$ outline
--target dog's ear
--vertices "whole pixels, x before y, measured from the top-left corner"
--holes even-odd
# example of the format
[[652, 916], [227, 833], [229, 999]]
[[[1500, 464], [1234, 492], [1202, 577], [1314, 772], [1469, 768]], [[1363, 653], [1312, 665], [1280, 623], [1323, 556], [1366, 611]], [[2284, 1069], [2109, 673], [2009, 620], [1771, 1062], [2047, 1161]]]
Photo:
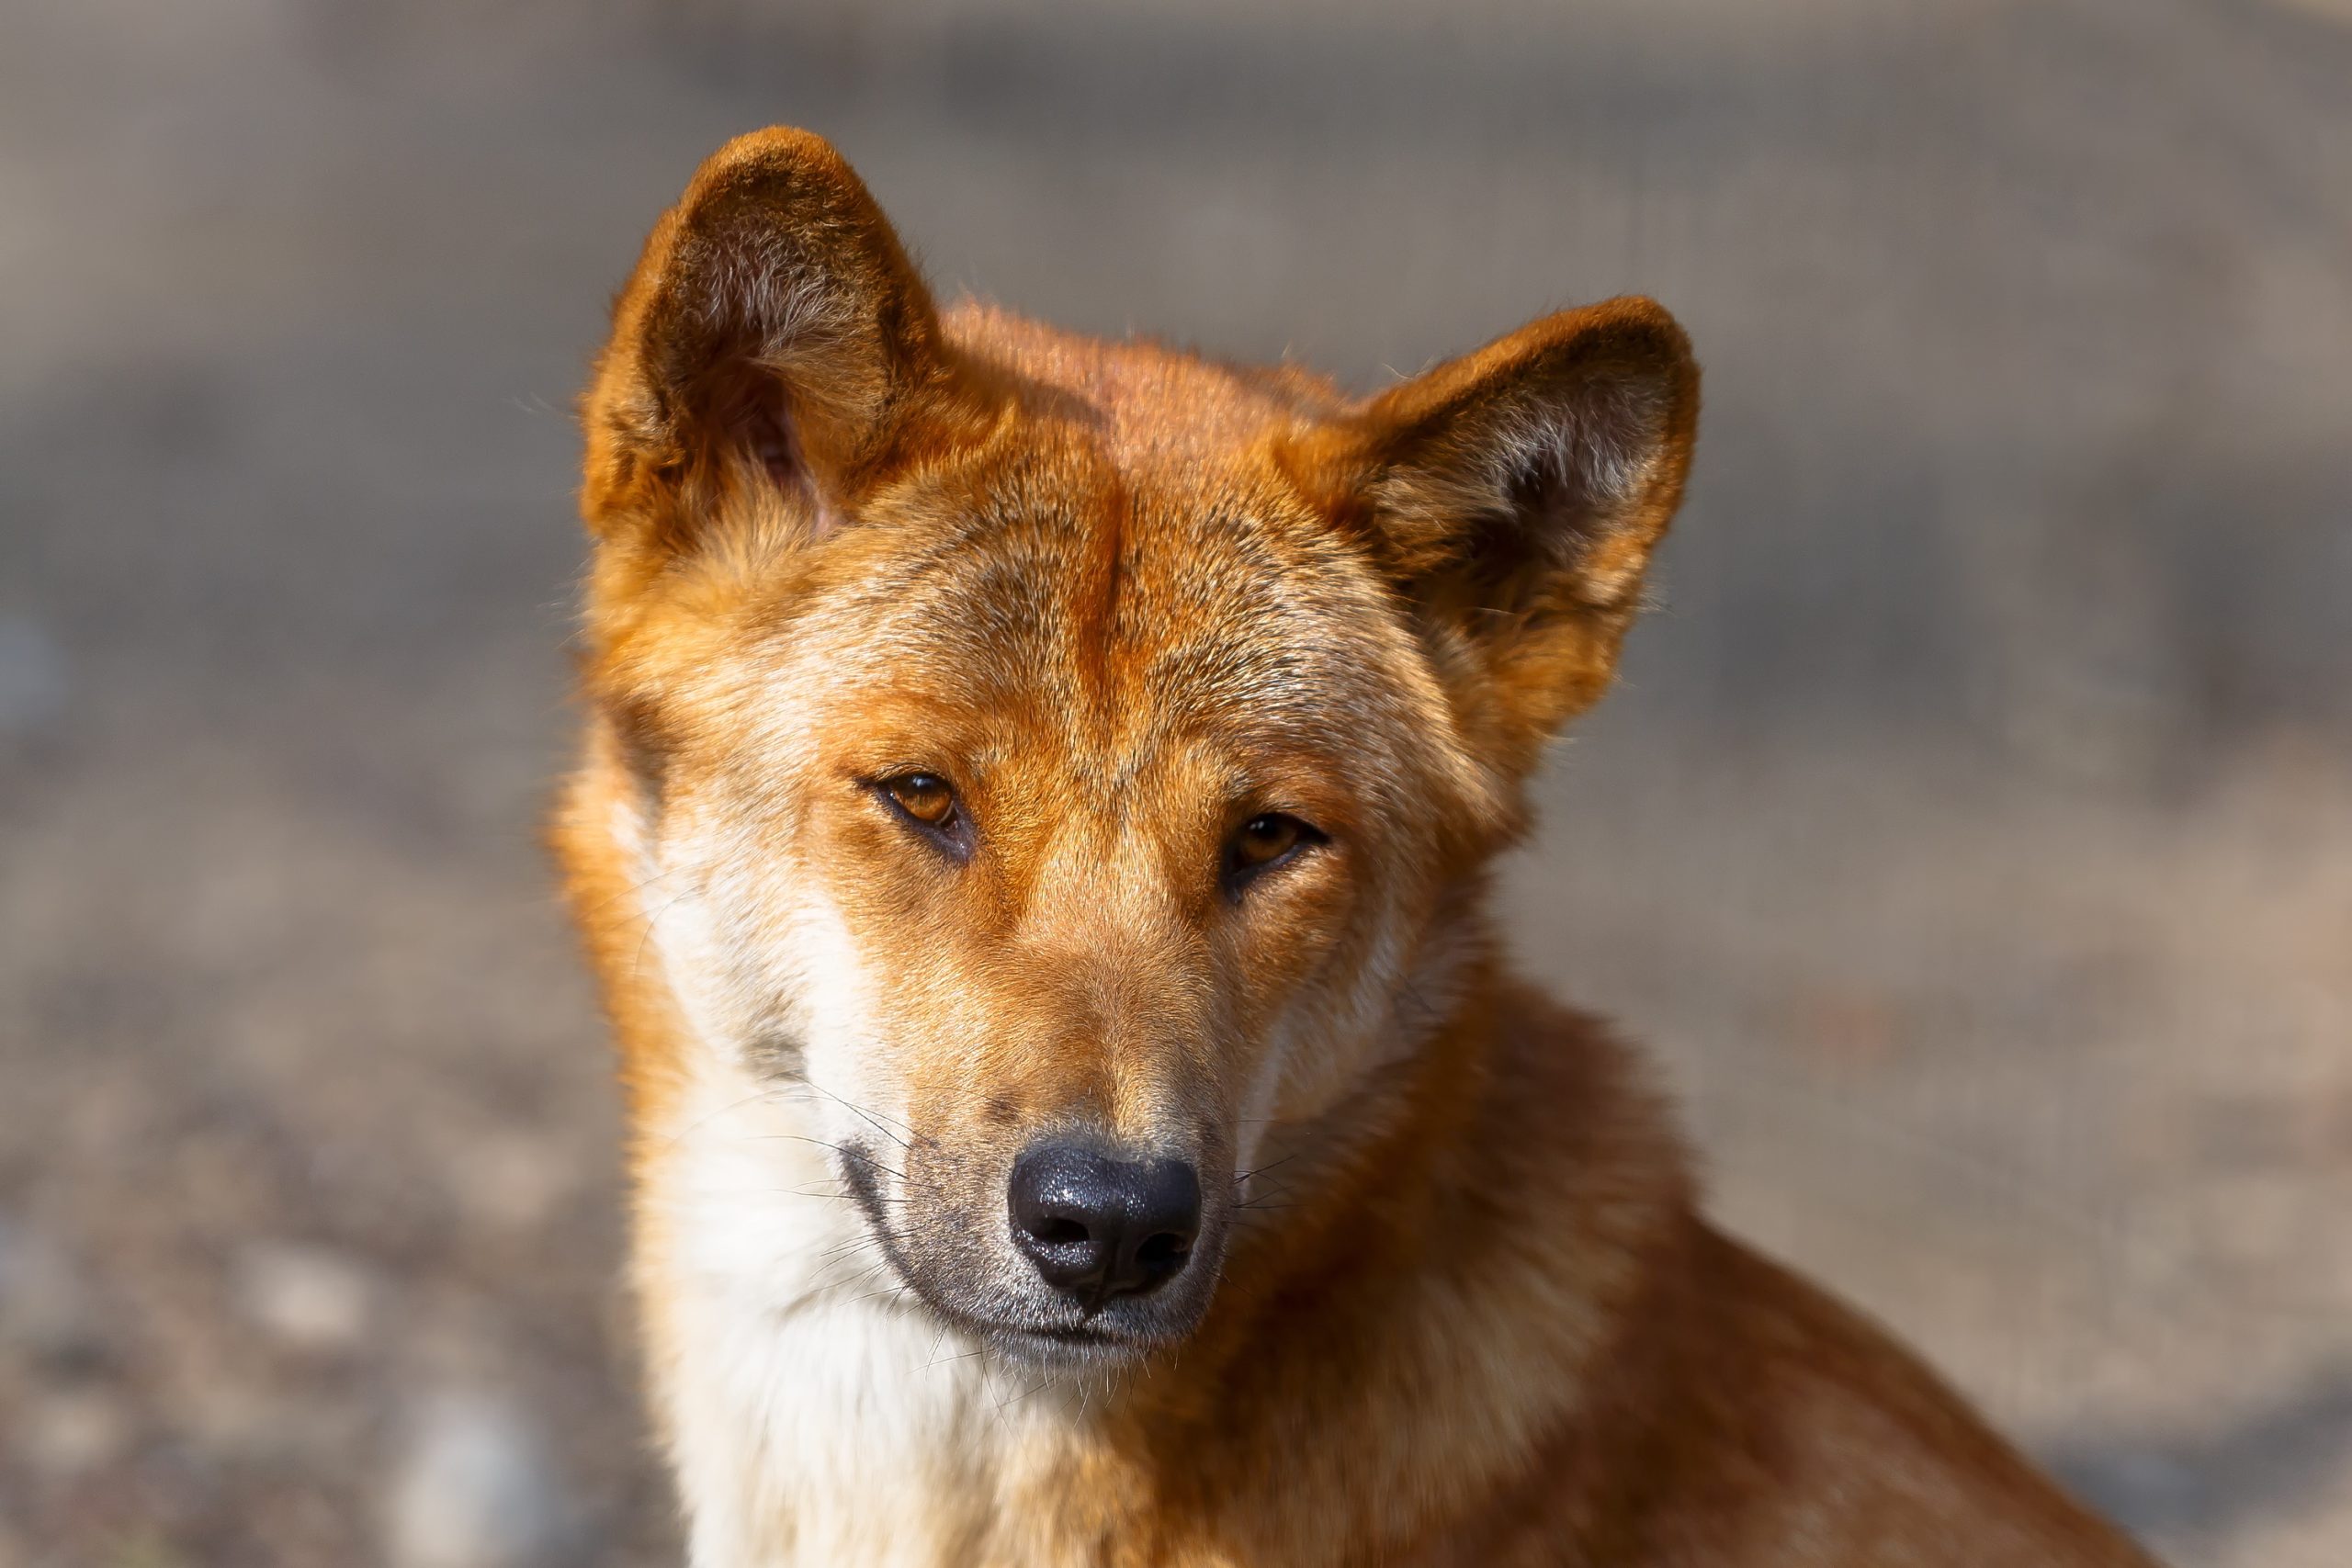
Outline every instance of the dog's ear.
[[890, 456], [943, 373], [935, 309], [889, 224], [853, 169], [828, 142], [808, 131], [777, 128], [736, 138], [701, 165], [680, 203], [659, 220], [614, 309], [613, 329], [584, 405], [588, 454], [582, 503], [589, 524], [605, 537], [633, 528], [673, 548], [688, 541], [716, 510], [746, 497], [777, 503], [797, 527], [820, 536], [838, 525], [859, 489]]
[[1638, 602], [1647, 559], [1679, 502], [1697, 425], [1698, 372], [1683, 332], [1662, 308], [1645, 299], [1621, 299], [1543, 318], [1464, 357], [1441, 365], [1369, 400], [1350, 437], [1342, 507], [1354, 513], [1417, 618], [1465, 729], [1491, 765], [1514, 777], [1531, 766], [1550, 735], [1604, 692]]

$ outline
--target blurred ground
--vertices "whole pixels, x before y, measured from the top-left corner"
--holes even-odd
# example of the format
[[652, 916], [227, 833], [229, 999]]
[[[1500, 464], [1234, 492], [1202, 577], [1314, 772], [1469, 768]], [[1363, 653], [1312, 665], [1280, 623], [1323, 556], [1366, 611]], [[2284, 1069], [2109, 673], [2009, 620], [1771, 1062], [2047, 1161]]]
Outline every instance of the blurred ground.
[[1538, 970], [1658, 1045], [1689, 1104], [1724, 1214], [1892, 1320], [2084, 1488], [2187, 1564], [2342, 1564], [2352, 1550], [2352, 13], [2335, 0], [1533, 3], [760, 7], [746, 0], [350, 6], [318, 0], [17, 0], [0, 19], [0, 1565], [659, 1563], [675, 1548], [634, 1404], [617, 1287], [615, 1130], [603, 1035], [550, 896], [535, 821], [563, 749], [575, 386], [644, 226], [726, 134], [777, 119], [816, 126], [851, 153], [938, 277], [1072, 324], [1324, 363], [1366, 386], [1561, 303], [1638, 288], [1682, 314], [1709, 368], [1700, 474], [1624, 689], [1551, 770], [1546, 825], [1508, 892]]

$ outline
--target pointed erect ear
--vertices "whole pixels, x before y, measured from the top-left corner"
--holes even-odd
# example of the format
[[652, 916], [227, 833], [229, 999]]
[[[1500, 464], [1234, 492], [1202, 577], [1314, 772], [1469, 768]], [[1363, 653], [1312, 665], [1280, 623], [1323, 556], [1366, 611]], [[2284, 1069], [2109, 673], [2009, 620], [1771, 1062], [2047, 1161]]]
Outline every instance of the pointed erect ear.
[[1604, 691], [1637, 603], [1648, 556], [1679, 505], [1695, 434], [1699, 376], [1683, 333], [1666, 311], [1646, 299], [1621, 299], [1543, 318], [1473, 354], [1400, 384], [1364, 405], [1354, 444], [1351, 505], [1366, 518], [1374, 546], [1418, 616], [1466, 729], [1492, 764], [1515, 776], [1531, 765], [1550, 734]]
[[658, 221], [615, 309], [613, 329], [584, 405], [588, 454], [582, 510], [600, 534], [646, 527], [669, 545], [683, 544], [713, 509], [745, 494], [780, 500], [816, 535], [838, 522], [838, 509], [888, 457], [941, 372], [936, 316], [928, 293], [887, 220], [854, 171], [822, 138], [781, 127], [737, 138], [702, 164], [680, 203]]

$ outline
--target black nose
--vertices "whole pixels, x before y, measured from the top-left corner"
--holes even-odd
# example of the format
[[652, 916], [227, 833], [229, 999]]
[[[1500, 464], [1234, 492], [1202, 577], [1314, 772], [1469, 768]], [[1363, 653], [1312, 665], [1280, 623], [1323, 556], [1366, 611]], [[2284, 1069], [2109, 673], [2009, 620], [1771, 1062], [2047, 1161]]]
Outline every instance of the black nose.
[[1123, 1163], [1072, 1145], [1052, 1145], [1028, 1150], [1015, 1162], [1009, 1187], [1009, 1211], [1014, 1239], [1048, 1284], [1086, 1297], [1091, 1308], [1117, 1296], [1147, 1294], [1182, 1270], [1201, 1224], [1201, 1192], [1194, 1167], [1180, 1160]]

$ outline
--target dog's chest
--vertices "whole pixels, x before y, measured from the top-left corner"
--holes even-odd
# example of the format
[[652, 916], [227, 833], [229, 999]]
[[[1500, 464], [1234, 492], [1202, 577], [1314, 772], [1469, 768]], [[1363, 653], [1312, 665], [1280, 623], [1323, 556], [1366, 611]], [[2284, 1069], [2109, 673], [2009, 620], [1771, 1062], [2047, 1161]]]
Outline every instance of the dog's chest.
[[1027, 1384], [907, 1302], [850, 1206], [837, 1198], [821, 1153], [795, 1133], [747, 1131], [739, 1112], [715, 1134], [707, 1127], [677, 1151], [649, 1193], [646, 1302], [655, 1331], [655, 1379], [688, 1512], [695, 1568], [780, 1568], [783, 1564], [963, 1565], [996, 1561], [1048, 1563], [1057, 1556], [1046, 1540], [1008, 1539], [1051, 1529], [1052, 1507], [1039, 1507], [1079, 1437], [1063, 1390]]

